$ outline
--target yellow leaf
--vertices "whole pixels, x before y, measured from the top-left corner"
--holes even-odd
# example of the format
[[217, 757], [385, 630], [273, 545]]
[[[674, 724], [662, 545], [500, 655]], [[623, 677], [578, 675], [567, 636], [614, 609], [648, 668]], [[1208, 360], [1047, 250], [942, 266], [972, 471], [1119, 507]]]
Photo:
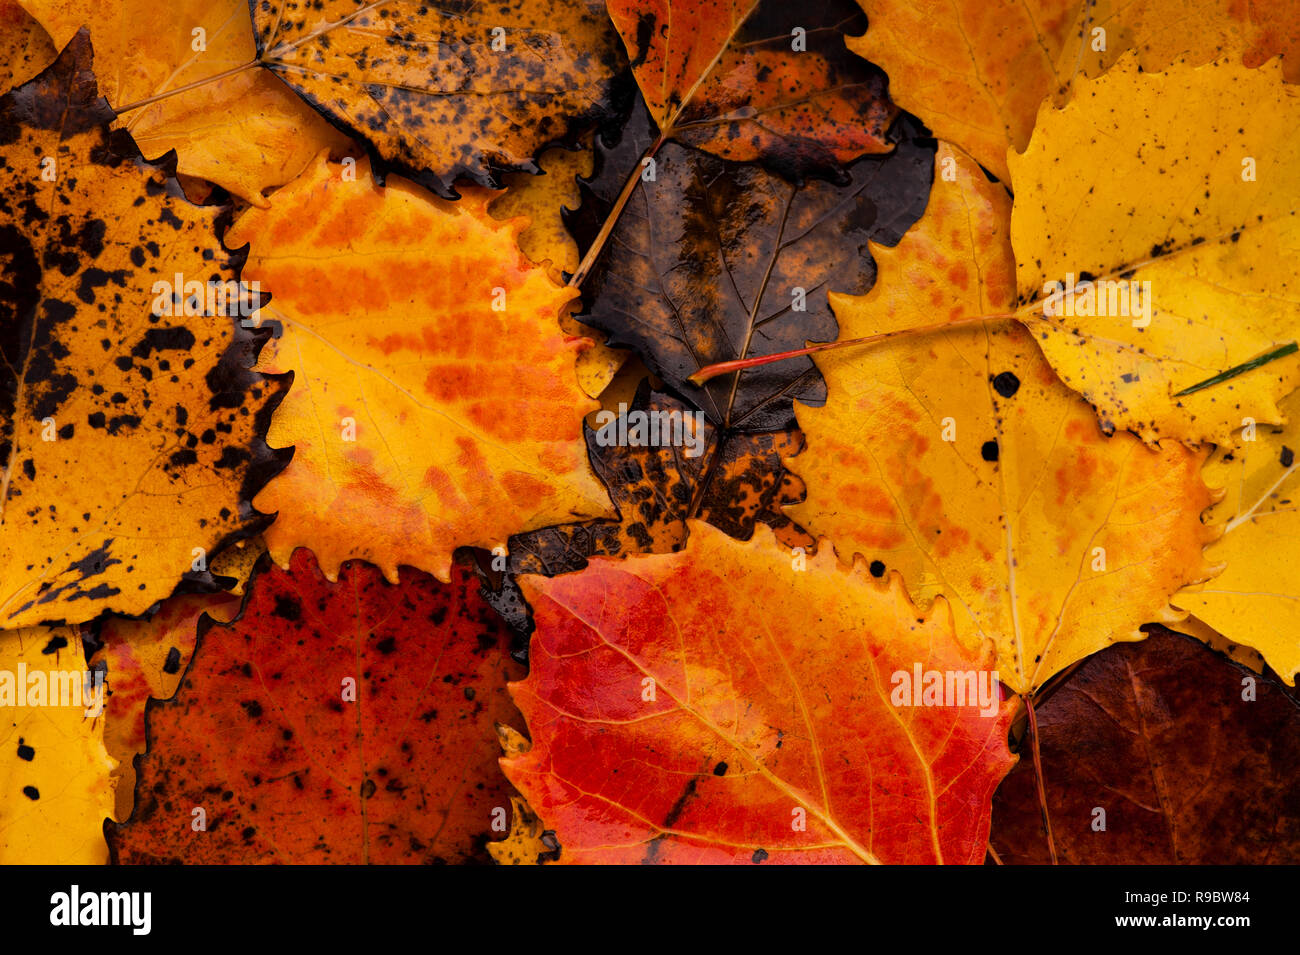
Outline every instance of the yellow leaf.
[[58, 53], [49, 35], [41, 25], [22, 8], [16, 0], [0, 0], [0, 94], [27, 82], [52, 62]]
[[[1300, 81], [1300, 1], [1291, 0], [1036, 0], [1031, 5], [1018, 0], [857, 0], [870, 19], [866, 36], [847, 38], [849, 47], [883, 68], [891, 77], [890, 94], [901, 107], [919, 116], [942, 139], [958, 144], [1003, 181], [1008, 181], [1007, 151], [1025, 149], [1041, 104], [1050, 99], [1059, 106], [1077, 76], [1100, 76], [1125, 51], [1134, 50], [1144, 71], [1160, 71], [1182, 57], [1195, 66], [1231, 51], [1250, 68], [1279, 53], [1286, 53], [1287, 79]], [[1171, 110], [1191, 127], [1200, 128], [1197, 113]]]
[[[1091, 408], [1057, 381], [1030, 337], [1014, 322], [1006, 320], [817, 355], [830, 394], [825, 408], [796, 407], [808, 448], [786, 465], [807, 483], [808, 499], [788, 513], [813, 535], [829, 537], [844, 557], [860, 552], [878, 577], [898, 569], [919, 601], [946, 595], [963, 640], [994, 639], [1002, 681], [1020, 693], [1035, 688], [1064, 667], [1117, 640], [1140, 640], [1142, 623], [1175, 619], [1166, 600], [1183, 583], [1204, 579], [1207, 571], [1200, 553], [1208, 533], [1197, 517], [1211, 496], [1198, 475], [1203, 456], [1178, 446], [1153, 451], [1129, 434], [1102, 435]], [[937, 168], [952, 160], [956, 181], [936, 178], [925, 215], [894, 249], [872, 245], [879, 269], [878, 282], [866, 297], [831, 296], [843, 338], [1008, 310], [1014, 287], [1014, 265], [1008, 240], [1009, 197], [967, 157], [941, 143]]]
[[353, 169], [320, 158], [302, 177], [272, 196], [269, 210], [250, 210], [235, 223], [226, 241], [252, 246], [244, 274], [273, 295], [265, 316], [282, 322], [285, 334], [262, 354], [264, 367], [294, 371], [294, 387], [272, 421], [270, 440], [296, 445], [292, 464], [257, 497], [257, 508], [280, 512], [264, 535], [273, 558], [283, 565], [297, 545], [310, 546], [331, 580], [342, 560], [358, 556], [378, 565], [394, 581], [398, 564], [410, 564], [447, 579], [454, 547], [503, 545], [509, 534], [590, 516], [608, 516], [608, 498], [588, 466], [581, 436], [582, 417], [596, 405], [576, 387], [573, 359], [578, 344], [566, 341], [556, 322], [557, 311], [576, 295], [523, 258], [514, 242], [522, 220], [499, 224], [485, 210], [494, 193], [470, 186], [458, 202], [444, 201], [396, 176], [380, 189], [363, 160]]
[[217, 290], [238, 292], [238, 259], [225, 251], [215, 232], [220, 209], [196, 207], [174, 196], [176, 184], [159, 169], [128, 158], [129, 137], [117, 137], [118, 154], [106, 148], [111, 115], [89, 81], [89, 43], [80, 32], [51, 68], [0, 102], [0, 126], [10, 140], [0, 172], [0, 229], [9, 235], [0, 254], [9, 281], [0, 284], [0, 322], [5, 330], [0, 378], [6, 398], [0, 416], [4, 455], [0, 468], [0, 624], [8, 628], [90, 620], [105, 610], [137, 615], [171, 594], [183, 577], [199, 571], [198, 559], [251, 534], [266, 520], [248, 502], [280, 463], [262, 439], [272, 407], [289, 385], [249, 371], [257, 344], [225, 309], [178, 307]]
[[1129, 57], [1099, 79], [1080, 83], [1065, 109], [1044, 108], [1026, 152], [1009, 157], [1016, 191], [1011, 225], [1021, 301], [1041, 300], [1049, 283], [1097, 279], [1091, 290], [1064, 297], [1051, 316], [1027, 321], [1060, 377], [1096, 407], [1105, 429], [1130, 429], [1149, 442], [1159, 437], [1232, 444], [1247, 418], [1274, 424], [1281, 420], [1275, 401], [1300, 385], [1300, 356], [1281, 357], [1223, 383], [1178, 398], [1175, 393], [1300, 338], [1300, 223], [1296, 201], [1300, 156], [1293, 143], [1300, 124], [1300, 90], [1284, 85], [1277, 60], [1255, 71], [1226, 61], [1147, 74]]
[[129, 130], [145, 156], [154, 159], [176, 148], [178, 172], [215, 182], [254, 205], [264, 205], [262, 191], [293, 179], [323, 147], [341, 153], [350, 142], [266, 70], [257, 67], [221, 76], [256, 59], [248, 0], [177, 0], [164, 4], [149, 0], [18, 0], [42, 24], [61, 49], [83, 24], [89, 27], [100, 90], [115, 110], [196, 83], [200, 85], [122, 114], [117, 124]]
[[[102, 710], [97, 714], [96, 694], [102, 691], [103, 683], [86, 695], [87, 672], [81, 638], [75, 628], [31, 628], [0, 633], [0, 865], [37, 864], [105, 865], [109, 852], [102, 833], [103, 821], [113, 813], [116, 762], [105, 748]], [[19, 706], [15, 693], [22, 696], [27, 705]], [[44, 688], [39, 698], [34, 695], [38, 686]]]
[[1222, 537], [1205, 551], [1208, 559], [1227, 563], [1222, 573], [1209, 583], [1181, 591], [1173, 600], [1178, 607], [1191, 612], [1231, 640], [1258, 650], [1273, 669], [1291, 686], [1300, 670], [1300, 539], [1300, 513], [1296, 510], [1300, 494], [1300, 390], [1280, 402], [1288, 424], [1273, 428], [1262, 426], [1234, 450], [1217, 449], [1206, 468], [1206, 480], [1227, 492], [1208, 512], [1205, 521], [1223, 530]]

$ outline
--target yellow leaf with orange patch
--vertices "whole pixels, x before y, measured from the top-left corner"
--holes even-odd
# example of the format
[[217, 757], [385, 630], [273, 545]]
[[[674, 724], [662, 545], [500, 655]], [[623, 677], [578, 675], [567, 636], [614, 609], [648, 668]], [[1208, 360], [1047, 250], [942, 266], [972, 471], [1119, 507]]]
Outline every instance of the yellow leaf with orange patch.
[[[538, 161], [543, 174], [510, 173], [503, 176], [507, 192], [490, 202], [488, 209], [493, 217], [502, 220], [523, 216], [530, 221], [518, 236], [519, 249], [534, 264], [547, 266], [556, 282], [563, 282], [565, 273], [571, 274], [577, 270], [580, 258], [577, 244], [570, 235], [563, 219], [562, 212], [576, 210], [582, 201], [576, 180], [592, 176], [593, 158], [589, 143], [580, 150], [550, 149]], [[579, 383], [585, 393], [594, 398], [601, 395], [629, 355], [625, 350], [595, 344], [579, 354], [575, 365]], [[576, 321], [571, 315], [581, 307], [576, 299], [560, 316], [561, 328], [570, 335], [600, 340], [605, 335]]]
[[349, 139], [332, 127], [269, 72], [258, 67], [223, 75], [256, 59], [248, 0], [175, 0], [164, 5], [150, 0], [19, 0], [20, 5], [41, 23], [61, 49], [83, 24], [90, 29], [100, 90], [115, 110], [161, 95], [157, 101], [122, 114], [117, 124], [129, 130], [144, 155], [154, 159], [175, 148], [178, 172], [211, 181], [257, 206], [263, 204], [262, 191], [293, 179], [322, 147], [342, 152]]
[[[816, 360], [829, 385], [825, 408], [795, 406], [808, 448], [788, 464], [808, 485], [808, 499], [789, 513], [812, 534], [829, 537], [844, 557], [860, 552], [876, 574], [899, 569], [917, 600], [946, 596], [965, 640], [994, 639], [1002, 681], [1021, 693], [1036, 688], [1054, 673], [1114, 641], [1141, 639], [1141, 624], [1177, 619], [1167, 599], [1181, 585], [1206, 578], [1209, 569], [1200, 552], [1210, 534], [1197, 517], [1212, 496], [1199, 476], [1203, 456], [1178, 446], [1152, 451], [1130, 434], [1103, 435], [1091, 408], [1057, 380], [1028, 333], [1009, 319], [817, 355]], [[956, 181], [937, 177], [925, 215], [895, 249], [872, 245], [881, 278], [866, 297], [832, 296], [843, 339], [1009, 310], [1015, 287], [1015, 266], [1009, 242], [1010, 198], [970, 158], [942, 144], [937, 167], [952, 162]]]
[[398, 564], [411, 564], [446, 579], [455, 546], [502, 546], [509, 534], [589, 516], [607, 516], [609, 500], [588, 466], [581, 438], [582, 417], [596, 406], [577, 386], [573, 357], [583, 343], [565, 337], [555, 318], [575, 295], [525, 259], [514, 242], [524, 222], [498, 223], [486, 211], [493, 192], [468, 187], [460, 201], [447, 202], [396, 176], [379, 188], [364, 160], [355, 167], [355, 180], [321, 157], [301, 178], [273, 195], [269, 210], [248, 210], [226, 237], [230, 245], [252, 244], [244, 275], [273, 296], [262, 317], [282, 322], [283, 335], [263, 352], [264, 367], [294, 372], [294, 388], [273, 419], [270, 440], [296, 446], [293, 462], [257, 499], [257, 506], [280, 514], [264, 535], [273, 558], [283, 566], [296, 546], [309, 546], [331, 577], [345, 558], [364, 557], [395, 579]]

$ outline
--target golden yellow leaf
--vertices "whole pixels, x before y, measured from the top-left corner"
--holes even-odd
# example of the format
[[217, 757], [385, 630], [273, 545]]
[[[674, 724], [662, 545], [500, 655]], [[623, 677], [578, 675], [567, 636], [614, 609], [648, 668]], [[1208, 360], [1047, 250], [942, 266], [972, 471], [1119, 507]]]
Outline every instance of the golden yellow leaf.
[[1173, 598], [1177, 607], [1190, 611], [1231, 640], [1258, 650], [1289, 686], [1300, 671], [1300, 539], [1300, 479], [1296, 476], [1300, 466], [1300, 390], [1286, 397], [1279, 406], [1288, 424], [1276, 427], [1259, 426], [1234, 449], [1219, 448], [1206, 466], [1206, 480], [1227, 492], [1208, 512], [1205, 521], [1223, 530], [1222, 537], [1206, 550], [1207, 559], [1227, 564], [1222, 573], [1204, 585], [1183, 590]]
[[294, 371], [294, 387], [272, 421], [271, 440], [296, 445], [292, 464], [258, 497], [256, 506], [280, 513], [264, 534], [273, 558], [283, 565], [297, 545], [310, 546], [331, 580], [342, 560], [358, 556], [378, 565], [392, 581], [400, 563], [426, 569], [446, 580], [455, 546], [503, 546], [510, 533], [609, 513], [608, 497], [589, 468], [581, 438], [582, 417], [596, 405], [577, 386], [572, 358], [580, 345], [565, 337], [556, 323], [557, 312], [576, 295], [523, 258], [514, 242], [523, 220], [500, 224], [485, 211], [493, 192], [467, 187], [461, 200], [449, 203], [396, 176], [379, 188], [364, 160], [355, 166], [355, 179], [321, 157], [303, 176], [271, 197], [270, 209], [246, 211], [226, 238], [234, 246], [252, 242], [245, 273], [273, 297], [264, 315], [282, 322], [285, 334], [263, 354], [263, 367]]
[[176, 196], [176, 181], [129, 153], [129, 137], [109, 133], [110, 113], [95, 92], [84, 31], [47, 71], [0, 100], [0, 130], [7, 142], [0, 178], [0, 227], [8, 236], [0, 253], [9, 281], [0, 284], [0, 448], [0, 627], [88, 621], [105, 610], [137, 615], [171, 594], [183, 577], [208, 582], [196, 559], [257, 531], [267, 518], [254, 512], [249, 500], [283, 461], [263, 441], [271, 409], [289, 384], [250, 372], [257, 342], [226, 310], [177, 308], [191, 287], [237, 291], [239, 257], [227, 254], [215, 232], [220, 209], [195, 207]]
[[[518, 242], [521, 251], [534, 264], [547, 266], [553, 279], [562, 283], [566, 274], [576, 272], [580, 259], [579, 251], [562, 218], [562, 210], [576, 211], [581, 202], [577, 179], [590, 177], [593, 170], [593, 157], [588, 136], [582, 149], [576, 150], [557, 148], [546, 151], [537, 162], [543, 174], [511, 173], [502, 176], [507, 191], [490, 202], [488, 209], [493, 218], [504, 220], [519, 217], [528, 219], [528, 225], [519, 233]], [[569, 335], [588, 338], [598, 343], [578, 354], [576, 370], [580, 387], [591, 397], [599, 397], [627, 358], [628, 352], [599, 344], [605, 335], [575, 320], [571, 315], [581, 307], [577, 299], [559, 315], [561, 327]]]
[[1300, 156], [1293, 143], [1300, 124], [1300, 90], [1284, 85], [1277, 60], [1255, 70], [1227, 61], [1148, 74], [1129, 56], [1099, 79], [1081, 82], [1065, 109], [1044, 108], [1026, 151], [1009, 157], [1016, 190], [1011, 229], [1021, 301], [1042, 300], [1050, 283], [1096, 279], [1090, 290], [1065, 296], [1051, 316], [1027, 323], [1060, 377], [1096, 407], [1105, 429], [1130, 429], [1149, 442], [1161, 438], [1233, 444], [1246, 420], [1280, 422], [1276, 401], [1300, 385], [1300, 356], [1282, 357], [1216, 386], [1179, 397], [1176, 393], [1300, 338], [1300, 216], [1296, 201]]
[[118, 124], [128, 129], [146, 157], [155, 158], [176, 148], [178, 172], [215, 182], [254, 205], [263, 205], [262, 191], [293, 179], [323, 147], [338, 153], [346, 149], [349, 141], [265, 69], [253, 68], [221, 76], [256, 59], [248, 0], [177, 0], [164, 4], [149, 0], [19, 0], [20, 4], [45, 27], [60, 50], [83, 24], [90, 29], [100, 90], [115, 110], [196, 83], [200, 85], [122, 114]]
[[0, 93], [27, 82], [54, 60], [57, 51], [49, 35], [41, 25], [20, 6], [17, 0], [0, 0]]
[[[1211, 496], [1198, 474], [1204, 456], [1179, 446], [1152, 451], [1131, 435], [1104, 436], [1090, 407], [1058, 382], [1023, 327], [1005, 320], [818, 355], [830, 396], [824, 408], [796, 407], [808, 448], [787, 465], [807, 483], [808, 499], [788, 512], [813, 535], [829, 537], [844, 557], [860, 552], [877, 576], [898, 569], [918, 600], [947, 596], [963, 639], [993, 638], [1002, 681], [1021, 693], [1035, 688], [1060, 669], [1116, 640], [1138, 640], [1141, 624], [1176, 619], [1166, 600], [1183, 583], [1203, 579], [1208, 571], [1200, 553], [1208, 534], [1197, 518]], [[1008, 309], [1014, 291], [1014, 265], [1008, 240], [1009, 198], [968, 157], [941, 143], [937, 168], [955, 169], [954, 182], [937, 176], [925, 215], [894, 249], [873, 245], [881, 278], [864, 297], [831, 296], [844, 339]]]
[[[1060, 103], [1077, 76], [1100, 76], [1126, 51], [1134, 49], [1145, 71], [1160, 71], [1182, 57], [1195, 66], [1227, 53], [1252, 68], [1278, 53], [1286, 53], [1287, 79], [1300, 81], [1300, 2], [1293, 0], [1039, 0], [1029, 4], [1016, 0], [857, 0], [870, 19], [866, 35], [848, 38], [849, 47], [883, 68], [891, 78], [890, 95], [903, 108], [918, 115], [940, 138], [961, 146], [1002, 180], [1008, 182], [1007, 151], [1025, 149], [1042, 102]], [[1170, 110], [1190, 127], [1200, 128], [1194, 112]]]
[[[511, 795], [511, 830], [504, 839], [489, 842], [487, 848], [494, 861], [500, 865], [540, 865], [555, 859], [558, 842], [554, 834], [545, 829], [545, 824], [522, 797]], [[509, 760], [527, 753], [531, 745], [522, 733], [505, 724], [498, 724], [496, 728], [504, 759]]]
[[103, 821], [113, 813], [116, 762], [105, 748], [102, 703], [103, 680], [89, 679], [80, 636], [75, 627], [35, 627], [0, 633], [0, 865], [39, 864], [103, 865], [108, 861], [108, 850], [102, 834]]

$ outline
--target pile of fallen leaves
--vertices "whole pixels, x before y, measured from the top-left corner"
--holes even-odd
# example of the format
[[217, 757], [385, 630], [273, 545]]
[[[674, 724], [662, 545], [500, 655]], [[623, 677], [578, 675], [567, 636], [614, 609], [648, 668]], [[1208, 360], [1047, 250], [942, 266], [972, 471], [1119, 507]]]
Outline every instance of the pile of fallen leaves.
[[1295, 3], [1224, 0], [817, 0], [446, 0], [0, 0], [0, 354], [0, 862], [1300, 862], [1300, 526], [1293, 501], [1300, 431], [1300, 14]]

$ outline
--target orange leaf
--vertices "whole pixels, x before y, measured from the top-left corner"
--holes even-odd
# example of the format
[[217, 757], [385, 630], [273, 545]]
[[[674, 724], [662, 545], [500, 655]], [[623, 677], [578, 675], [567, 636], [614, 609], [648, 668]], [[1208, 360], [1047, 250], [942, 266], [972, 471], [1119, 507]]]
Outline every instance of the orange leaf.
[[692, 522], [688, 547], [677, 554], [593, 562], [585, 571], [552, 579], [520, 578], [537, 617], [528, 680], [510, 686], [534, 740], [529, 752], [501, 761], [506, 773], [559, 838], [563, 862], [798, 862], [979, 863], [985, 855], [992, 792], [1013, 763], [1006, 741], [1013, 703], [1003, 703], [994, 681], [986, 716], [978, 706], [896, 706], [904, 674], [988, 671], [993, 653], [965, 651], [953, 638], [950, 614], [942, 602], [918, 616], [898, 577], [874, 582], [862, 567], [844, 568], [826, 547], [800, 571], [765, 529], [743, 544], [704, 523]]
[[280, 513], [264, 536], [273, 557], [283, 565], [296, 545], [311, 546], [329, 576], [347, 557], [367, 558], [394, 580], [399, 563], [417, 566], [446, 578], [455, 546], [502, 546], [510, 533], [606, 513], [608, 499], [589, 469], [581, 443], [582, 416], [596, 406], [577, 386], [573, 357], [580, 345], [564, 337], [556, 321], [557, 311], [575, 296], [522, 256], [514, 240], [527, 221], [497, 222], [485, 211], [492, 192], [468, 187], [460, 202], [443, 201], [397, 176], [377, 187], [366, 162], [357, 163], [355, 180], [321, 157], [302, 177], [272, 196], [269, 210], [250, 210], [230, 229], [229, 244], [253, 243], [245, 273], [273, 295], [264, 315], [282, 322], [284, 335], [267, 347], [263, 368], [295, 372], [294, 388], [272, 422], [271, 441], [296, 446], [293, 462], [258, 498], [258, 506]]

